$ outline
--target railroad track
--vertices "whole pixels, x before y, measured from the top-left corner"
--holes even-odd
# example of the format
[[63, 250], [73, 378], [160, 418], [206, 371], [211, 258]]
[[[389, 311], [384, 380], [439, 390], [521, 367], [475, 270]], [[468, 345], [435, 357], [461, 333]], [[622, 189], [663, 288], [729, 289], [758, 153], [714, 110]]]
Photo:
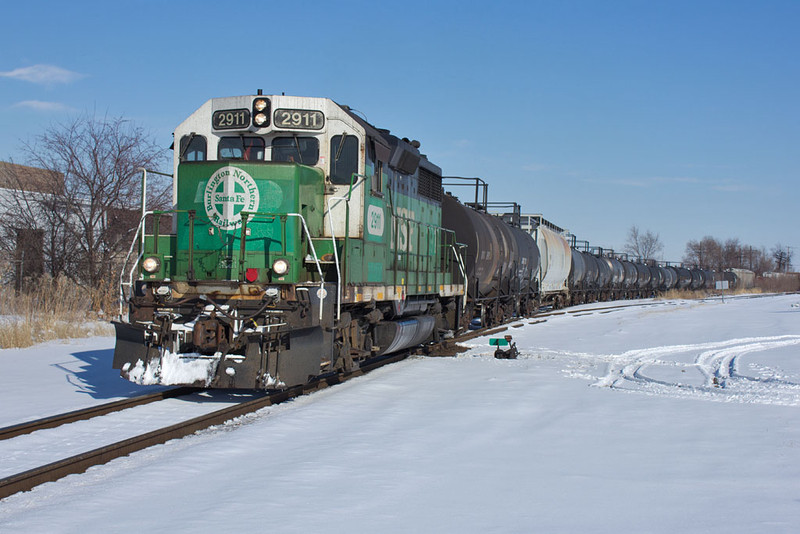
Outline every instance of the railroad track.
[[75, 422], [85, 420], [130, 408], [170, 398], [174, 398], [197, 392], [201, 388], [182, 387], [107, 403], [27, 422], [0, 428], [0, 441], [26, 434], [39, 430], [48, 429]]
[[606, 311], [605, 312], [632, 307], [639, 307], [658, 306], [659, 302], [646, 302], [642, 303], [637, 303], [618, 305], [607, 306], [585, 309], [564, 309], [549, 311], [532, 315], [531, 318], [537, 318], [562, 315], [587, 314]]
[[[92, 450], [36, 468], [0, 479], [0, 500], [16, 493], [29, 490], [43, 483], [54, 481], [69, 475], [81, 473], [89, 468], [155, 445], [162, 444], [170, 440], [180, 438], [275, 404], [338, 384], [381, 367], [407, 358], [413, 352], [409, 351], [380, 358], [365, 364], [353, 371], [321, 377], [307, 384], [261, 396], [179, 423]], [[36, 430], [34, 426], [48, 420], [56, 420], [72, 414], [63, 415], [14, 426], [30, 428], [29, 432]], [[87, 419], [94, 416], [88, 415], [82, 418]], [[42, 426], [39, 428], [50, 428], [54, 426]]]

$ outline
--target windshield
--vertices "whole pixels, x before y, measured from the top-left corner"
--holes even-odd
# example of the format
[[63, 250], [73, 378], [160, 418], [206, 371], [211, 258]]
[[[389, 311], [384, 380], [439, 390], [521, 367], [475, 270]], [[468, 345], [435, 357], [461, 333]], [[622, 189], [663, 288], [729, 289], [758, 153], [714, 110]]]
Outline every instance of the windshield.
[[308, 165], [316, 165], [319, 159], [319, 140], [314, 137], [308, 137], [292, 136], [290, 137], [278, 137], [273, 140], [272, 145], [272, 161], [281, 162], [293, 162]]
[[264, 159], [264, 151], [265, 143], [263, 139], [258, 137], [248, 137], [239, 136], [235, 137], [224, 137], [220, 139], [218, 147], [218, 159], [223, 160], [235, 160], [258, 161]]

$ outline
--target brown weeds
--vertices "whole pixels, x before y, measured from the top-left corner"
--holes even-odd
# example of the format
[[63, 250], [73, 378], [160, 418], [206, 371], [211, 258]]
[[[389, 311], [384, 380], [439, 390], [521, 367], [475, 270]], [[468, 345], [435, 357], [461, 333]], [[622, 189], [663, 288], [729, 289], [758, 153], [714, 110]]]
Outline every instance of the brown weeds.
[[0, 348], [25, 347], [49, 340], [85, 337], [93, 335], [111, 335], [113, 331], [104, 310], [113, 310], [115, 303], [113, 285], [109, 284], [96, 288], [86, 288], [64, 277], [54, 279], [44, 275], [38, 281], [27, 281], [24, 291], [17, 291], [12, 287], [0, 285]]
[[[656, 298], [662, 300], [676, 299], [693, 300], [698, 300], [722, 295], [722, 291], [708, 290], [684, 290], [672, 289], [658, 295]], [[724, 290], [724, 296], [728, 296], [746, 294], [759, 294], [763, 292], [761, 288], [756, 287], [748, 289]]]

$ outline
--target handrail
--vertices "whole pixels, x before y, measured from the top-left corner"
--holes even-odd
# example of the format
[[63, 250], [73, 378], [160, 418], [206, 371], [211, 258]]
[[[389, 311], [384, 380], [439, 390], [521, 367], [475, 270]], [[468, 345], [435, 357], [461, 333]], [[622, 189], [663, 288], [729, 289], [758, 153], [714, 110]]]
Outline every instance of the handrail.
[[354, 173], [351, 175], [350, 186], [346, 197], [331, 196], [327, 198], [328, 214], [328, 218], [334, 257], [337, 275], [337, 301], [336, 320], [339, 321], [341, 317], [342, 285], [342, 278], [339, 255], [336, 240], [335, 229], [333, 223], [333, 213], [331, 201], [336, 200], [345, 201], [345, 220], [344, 251], [346, 254], [349, 235], [350, 203], [354, 187], [358, 185], [360, 178], [367, 179], [366, 175]]
[[[147, 212], [146, 208], [147, 202], [146, 196], [147, 176], [147, 172], [175, 179], [173, 174], [168, 174], [157, 171], [149, 170], [143, 166], [136, 169], [142, 172], [141, 201], [141, 205], [142, 219], [146, 216]], [[144, 246], [144, 233], [142, 233], [140, 244], [140, 252], [143, 252]]]
[[[175, 213], [188, 213], [195, 210], [183, 210], [173, 209], [171, 210], [161, 210], [143, 211], [142, 215], [134, 233], [134, 237], [121, 269], [119, 281], [120, 287], [120, 299], [119, 308], [120, 312], [119, 316], [121, 321], [123, 313], [125, 296], [124, 291], [125, 286], [132, 287], [134, 272], [139, 262], [144, 254], [144, 240], [145, 236], [144, 229], [144, 224], [147, 216], [156, 215], [161, 215]], [[125, 272], [125, 268], [129, 261], [137, 242], [140, 246], [139, 255], [133, 265], [129, 274], [129, 280], [127, 284], [124, 282]], [[158, 233], [158, 224], [155, 225], [154, 243], [157, 243]], [[150, 171], [151, 173], [162, 174], [154, 171]]]
[[[466, 310], [467, 290], [467, 277], [465, 267], [462, 259], [460, 254], [456, 249], [455, 245], [451, 244], [451, 247], [455, 255], [456, 260], [462, 275], [464, 283], [464, 298], [462, 298], [462, 312]], [[462, 248], [466, 247], [466, 245], [461, 245]]]
[[133, 273], [142, 257], [144, 253], [143, 242], [143, 238], [144, 234], [143, 229], [144, 222], [147, 216], [155, 212], [150, 212], [143, 212], [138, 225], [131, 245], [123, 263], [119, 279], [119, 320], [123, 319], [124, 302], [125, 298], [124, 291], [125, 284], [124, 280], [125, 272], [125, 267], [128, 263], [133, 252], [133, 250], [139, 240], [139, 234], [142, 233], [141, 250], [130, 272], [128, 286], [132, 288], [133, 284]]

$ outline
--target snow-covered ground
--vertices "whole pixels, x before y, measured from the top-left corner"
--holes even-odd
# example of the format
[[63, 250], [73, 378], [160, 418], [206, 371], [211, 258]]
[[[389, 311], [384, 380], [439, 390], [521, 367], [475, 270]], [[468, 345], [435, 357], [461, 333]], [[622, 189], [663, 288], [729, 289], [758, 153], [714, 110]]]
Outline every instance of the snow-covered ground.
[[[0, 531], [7, 532], [420, 532], [795, 532], [800, 516], [800, 295], [701, 301], [651, 301], [652, 305], [590, 311], [608, 304], [585, 305], [586, 312], [549, 316], [546, 322], [508, 329], [521, 352], [518, 360], [495, 360], [486, 338], [473, 340], [469, 351], [454, 358], [413, 358], [341, 385], [204, 432], [152, 448], [0, 501]], [[145, 390], [121, 380], [110, 367], [113, 339], [99, 338], [0, 352], [0, 426], [109, 400]]]

